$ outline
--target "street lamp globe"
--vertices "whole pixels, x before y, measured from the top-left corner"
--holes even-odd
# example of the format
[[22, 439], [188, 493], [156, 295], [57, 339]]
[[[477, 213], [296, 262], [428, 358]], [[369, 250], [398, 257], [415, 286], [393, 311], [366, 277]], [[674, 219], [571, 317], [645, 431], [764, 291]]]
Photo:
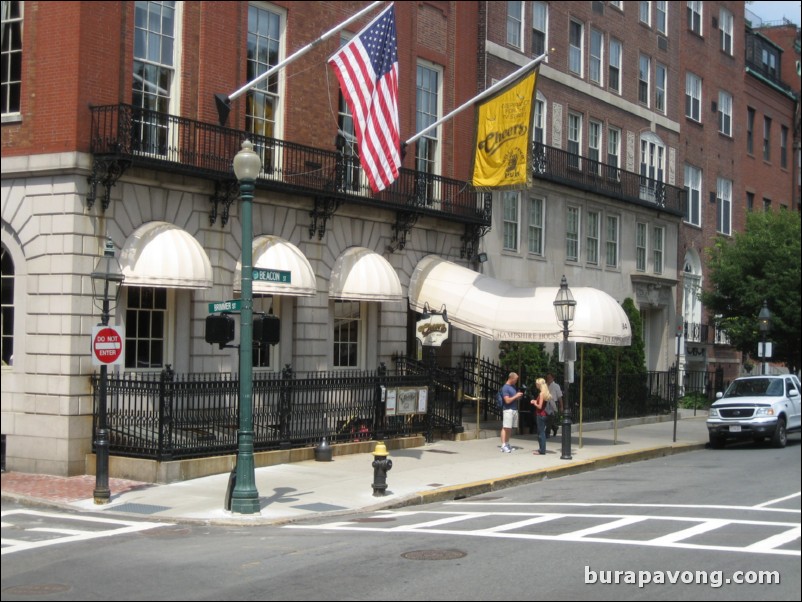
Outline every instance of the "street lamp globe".
[[244, 140], [241, 146], [241, 150], [234, 156], [233, 167], [235, 175], [238, 180], [255, 180], [261, 170], [262, 165], [260, 157], [253, 149], [253, 144], [248, 140]]

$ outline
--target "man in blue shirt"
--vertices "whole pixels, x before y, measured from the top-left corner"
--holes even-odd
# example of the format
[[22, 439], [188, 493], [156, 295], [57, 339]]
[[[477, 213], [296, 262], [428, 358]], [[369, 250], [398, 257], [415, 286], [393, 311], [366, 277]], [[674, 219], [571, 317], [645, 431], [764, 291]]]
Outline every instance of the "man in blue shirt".
[[512, 429], [518, 428], [519, 417], [518, 410], [518, 401], [524, 394], [515, 388], [519, 378], [517, 373], [511, 372], [506, 383], [502, 388], [501, 392], [503, 399], [503, 410], [502, 412], [503, 420], [501, 432], [501, 451], [508, 454], [512, 451], [509, 445], [509, 441]]

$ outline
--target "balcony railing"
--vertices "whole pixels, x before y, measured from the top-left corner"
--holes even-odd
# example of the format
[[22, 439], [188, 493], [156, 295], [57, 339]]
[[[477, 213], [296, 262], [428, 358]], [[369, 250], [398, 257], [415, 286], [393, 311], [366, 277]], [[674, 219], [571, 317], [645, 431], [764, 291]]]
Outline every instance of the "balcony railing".
[[107, 106], [92, 107], [91, 152], [97, 156], [114, 156], [129, 161], [132, 165], [173, 171], [181, 174], [217, 180], [234, 179], [232, 160], [246, 137], [252, 141], [263, 162], [263, 169], [257, 181], [257, 187], [317, 196], [323, 195], [354, 203], [408, 210], [447, 218], [458, 222], [490, 225], [490, 217], [481, 196], [466, 182], [404, 169], [392, 187], [378, 194], [373, 194], [356, 157], [341, 150], [324, 150], [171, 115], [120, 104]]
[[533, 143], [533, 173], [534, 177], [588, 191], [614, 199], [651, 208], [678, 216], [683, 216], [685, 208], [685, 191], [675, 186], [584, 157], [538, 143]]
[[687, 342], [700, 343], [709, 343], [709, 326], [705, 324], [688, 322], [684, 322], [684, 329], [685, 339]]

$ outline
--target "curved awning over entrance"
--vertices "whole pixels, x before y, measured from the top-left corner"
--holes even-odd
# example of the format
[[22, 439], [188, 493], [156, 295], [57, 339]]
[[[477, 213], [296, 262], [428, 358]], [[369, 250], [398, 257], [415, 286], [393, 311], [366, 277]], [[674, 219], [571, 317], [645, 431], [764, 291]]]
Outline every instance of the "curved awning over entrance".
[[[430, 254], [420, 261], [413, 272], [409, 289], [410, 306], [421, 313], [426, 302], [431, 309], [439, 310], [445, 304], [451, 325], [488, 339], [527, 342], [560, 342], [563, 338], [562, 327], [556, 320], [553, 302], [560, 287], [538, 287], [522, 288], [511, 285]], [[577, 302], [574, 321], [570, 328], [570, 341], [619, 346], [628, 346], [631, 342], [631, 332], [628, 318], [622, 307], [608, 293], [589, 287], [570, 287]]]
[[120, 264], [125, 278], [124, 285], [129, 286], [147, 286], [186, 289], [199, 289], [210, 288], [213, 283], [212, 267], [208, 256], [199, 242], [190, 234], [176, 225], [160, 221], [153, 221], [142, 225], [127, 238], [120, 255]]
[[[252, 285], [253, 293], [308, 297], [317, 294], [316, 276], [308, 260], [298, 247], [278, 236], [270, 235], [262, 235], [255, 238], [253, 242], [253, 267], [255, 268], [290, 272], [290, 283], [255, 280]], [[241, 288], [241, 272], [242, 266], [240, 257], [235, 269], [233, 286], [235, 292], [239, 292]]]
[[333, 299], [368, 301], [403, 301], [403, 293], [400, 281], [395, 270], [386, 259], [377, 253], [365, 247], [350, 247], [340, 254], [336, 261], [332, 270], [329, 289], [329, 296]]

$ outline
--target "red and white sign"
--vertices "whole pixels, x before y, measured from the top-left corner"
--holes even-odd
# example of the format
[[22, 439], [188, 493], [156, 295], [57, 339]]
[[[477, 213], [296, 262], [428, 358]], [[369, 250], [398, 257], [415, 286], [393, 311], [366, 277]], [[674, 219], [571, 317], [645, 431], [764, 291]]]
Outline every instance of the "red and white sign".
[[97, 366], [110, 365], [123, 365], [124, 334], [124, 327], [113, 325], [107, 326], [97, 326], [93, 328], [92, 341], [92, 355], [93, 365]]

